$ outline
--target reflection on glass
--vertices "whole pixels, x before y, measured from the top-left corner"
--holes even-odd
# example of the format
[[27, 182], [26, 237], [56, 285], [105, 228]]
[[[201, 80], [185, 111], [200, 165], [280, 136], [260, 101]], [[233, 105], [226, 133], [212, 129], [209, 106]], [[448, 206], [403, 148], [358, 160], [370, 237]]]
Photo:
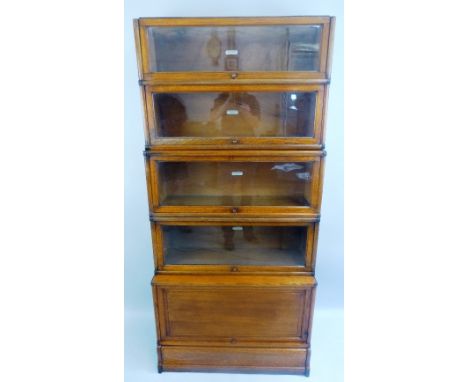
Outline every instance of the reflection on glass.
[[319, 71], [320, 45], [322, 29], [320, 25], [278, 25], [276, 26], [246, 26], [212, 27], [149, 27], [148, 32], [150, 67], [150, 72], [175, 72], [198, 71], [218, 72], [223, 71]]
[[154, 106], [156, 114], [156, 131], [153, 131], [152, 138], [165, 137], [314, 137], [314, 132], [316, 97], [316, 92], [288, 92], [284, 93], [262, 92], [226, 92], [222, 93], [179, 93], [175, 94], [157, 93], [153, 95]]
[[290, 226], [281, 227], [277, 226], [163, 226], [163, 240], [165, 264], [172, 265], [217, 265], [221, 264], [232, 265], [268, 265], [299, 266], [304, 265], [307, 234], [307, 228], [303, 226], [296, 227]]
[[312, 178], [312, 164], [308, 162], [301, 163], [241, 162], [159, 162], [159, 169], [160, 180], [159, 185], [160, 205], [165, 206], [304, 206], [310, 206], [310, 186]]

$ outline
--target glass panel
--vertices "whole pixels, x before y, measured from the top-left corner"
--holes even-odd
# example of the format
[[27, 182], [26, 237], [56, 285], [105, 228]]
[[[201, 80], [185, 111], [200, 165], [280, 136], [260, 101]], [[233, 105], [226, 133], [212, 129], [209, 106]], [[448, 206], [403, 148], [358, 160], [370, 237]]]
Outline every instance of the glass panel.
[[234, 265], [268, 265], [301, 266], [305, 265], [305, 253], [307, 234], [307, 227], [249, 226], [163, 226], [163, 237], [165, 264], [174, 265], [186, 264], [199, 265], [217, 265], [221, 264]]
[[258, 163], [236, 162], [159, 162], [160, 182], [160, 204], [164, 206], [310, 206], [310, 185], [312, 177], [312, 163], [274, 163], [262, 162]]
[[156, 116], [157, 131], [152, 134], [154, 139], [158, 137], [226, 137], [232, 136], [241, 137], [314, 137], [316, 92], [261, 93], [257, 92], [248, 93], [242, 92], [200, 93], [154, 94], [153, 99]]
[[148, 31], [150, 72], [175, 72], [198, 71], [218, 72], [227, 71], [318, 71], [320, 59], [320, 45], [322, 30], [320, 25], [280, 25], [276, 26], [240, 26], [218, 27], [149, 27]]

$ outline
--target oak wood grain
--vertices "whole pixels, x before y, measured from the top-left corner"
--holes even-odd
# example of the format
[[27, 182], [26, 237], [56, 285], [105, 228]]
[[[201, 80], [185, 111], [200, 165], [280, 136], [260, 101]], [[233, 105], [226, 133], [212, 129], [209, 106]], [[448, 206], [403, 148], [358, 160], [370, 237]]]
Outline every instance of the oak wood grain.
[[[152, 286], [157, 338], [158, 371], [193, 371], [296, 374], [309, 375], [311, 332], [316, 289], [315, 270], [324, 175], [326, 118], [331, 72], [335, 18], [327, 16], [294, 16], [288, 17], [141, 18], [133, 21], [139, 83], [144, 119], [146, 180], [155, 274]], [[313, 117], [298, 119], [308, 126], [295, 124], [296, 120], [282, 120], [283, 126], [302, 126], [301, 134], [280, 132], [272, 128], [285, 113], [277, 99], [300, 92], [316, 94]], [[218, 122], [218, 132], [208, 128], [218, 110], [208, 102], [210, 93], [231, 94], [241, 108], [239, 121]], [[181, 94], [185, 109], [174, 103], [155, 103], [155, 97]], [[291, 40], [282, 30], [304, 36], [304, 31], [312, 30], [313, 37], [306, 41]], [[296, 247], [281, 236], [289, 228], [301, 228], [291, 235], [300, 245]], [[227, 57], [226, 50], [239, 49], [239, 57]], [[168, 134], [161, 134], [161, 121], [164, 117]], [[169, 262], [164, 256], [170, 248], [175, 255]], [[243, 233], [231, 233], [232, 226], [241, 226]], [[284, 171], [281, 176], [272, 176], [272, 169]], [[160, 37], [166, 40], [165, 50], [161, 48]], [[268, 63], [266, 52], [277, 61]], [[198, 117], [190, 120], [185, 112]], [[289, 50], [293, 42], [298, 50]], [[300, 61], [288, 62], [291, 57]], [[261, 227], [274, 227], [270, 231]]]

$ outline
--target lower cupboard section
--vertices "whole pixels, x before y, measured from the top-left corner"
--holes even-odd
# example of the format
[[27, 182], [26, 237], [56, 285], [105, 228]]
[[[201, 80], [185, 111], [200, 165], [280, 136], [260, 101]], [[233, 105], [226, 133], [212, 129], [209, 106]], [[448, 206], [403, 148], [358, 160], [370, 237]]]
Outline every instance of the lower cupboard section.
[[153, 293], [157, 323], [159, 365], [159, 371], [213, 371], [266, 372], [290, 374], [308, 374], [310, 337], [316, 282], [314, 277], [307, 275], [205, 275], [157, 274], [153, 279]]
[[256, 373], [254, 372], [270, 373], [293, 374], [304, 374], [308, 375], [309, 369], [307, 363], [308, 354], [308, 349], [284, 348], [244, 348], [237, 347], [233, 348], [223, 347], [164, 346], [163, 346], [159, 350], [160, 364], [159, 371], [208, 371]]

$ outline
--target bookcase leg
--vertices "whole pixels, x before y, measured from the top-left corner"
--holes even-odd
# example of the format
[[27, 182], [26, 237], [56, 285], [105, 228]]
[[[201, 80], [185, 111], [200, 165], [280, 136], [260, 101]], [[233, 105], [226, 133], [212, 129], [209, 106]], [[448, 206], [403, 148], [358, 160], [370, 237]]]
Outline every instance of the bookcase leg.
[[162, 358], [161, 345], [160, 347], [159, 342], [158, 340], [157, 353], [157, 369], [159, 374], [162, 373], [163, 369], [162, 364]]

